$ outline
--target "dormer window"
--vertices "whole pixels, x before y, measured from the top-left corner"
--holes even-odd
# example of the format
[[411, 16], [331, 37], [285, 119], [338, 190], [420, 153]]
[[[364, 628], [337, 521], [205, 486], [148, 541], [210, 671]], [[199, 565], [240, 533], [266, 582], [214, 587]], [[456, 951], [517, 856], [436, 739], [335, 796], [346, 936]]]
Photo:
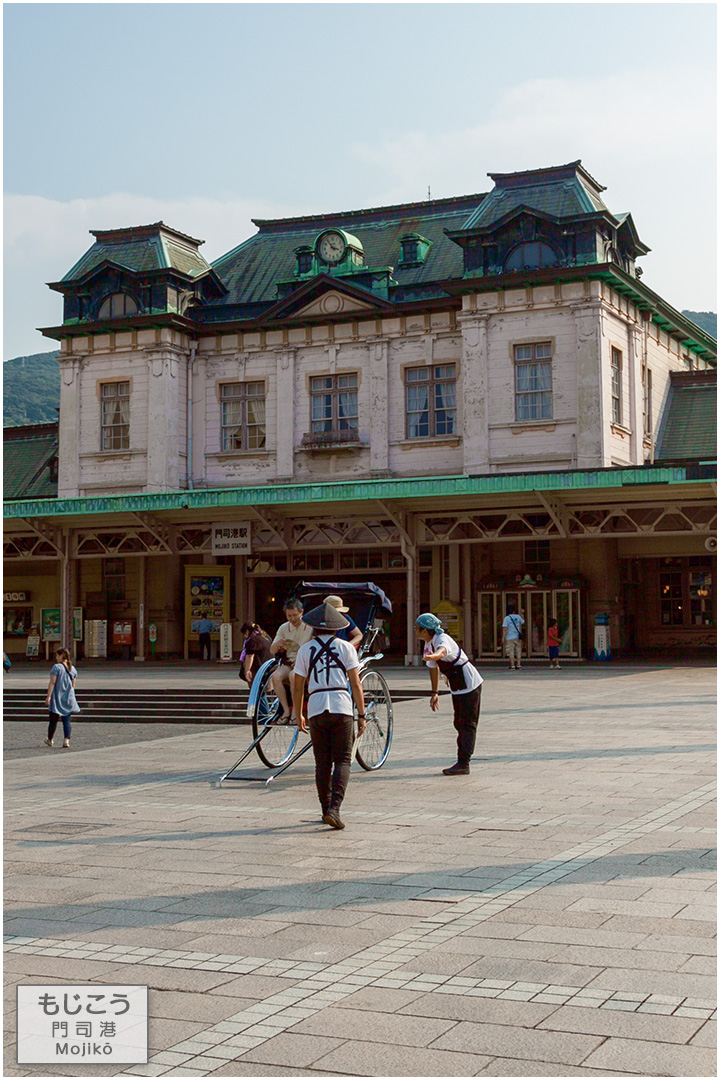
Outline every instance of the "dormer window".
[[401, 251], [400, 266], [406, 266], [421, 265], [424, 261], [431, 245], [429, 241], [417, 233], [403, 235], [400, 239]]
[[523, 243], [515, 248], [507, 260], [505, 266], [506, 271], [511, 271], [529, 268], [543, 268], [557, 265], [558, 261], [557, 256], [549, 245], [539, 242]]
[[295, 254], [297, 259], [296, 272], [298, 275], [310, 273], [313, 268], [313, 257], [314, 253], [312, 248], [308, 247], [304, 247], [296, 250]]
[[102, 304], [98, 313], [98, 319], [114, 319], [136, 314], [138, 310], [137, 305], [131, 296], [125, 293], [115, 293], [106, 297]]

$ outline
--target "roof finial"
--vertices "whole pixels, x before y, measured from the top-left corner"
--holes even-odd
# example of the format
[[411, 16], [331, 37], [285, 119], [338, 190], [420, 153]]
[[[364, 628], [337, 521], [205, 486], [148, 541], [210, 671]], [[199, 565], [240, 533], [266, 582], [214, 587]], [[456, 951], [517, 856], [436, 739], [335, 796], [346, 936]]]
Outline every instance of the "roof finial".
[[427, 197], [428, 201], [431, 201], [431, 189], [429, 184], [428, 187], [428, 192]]

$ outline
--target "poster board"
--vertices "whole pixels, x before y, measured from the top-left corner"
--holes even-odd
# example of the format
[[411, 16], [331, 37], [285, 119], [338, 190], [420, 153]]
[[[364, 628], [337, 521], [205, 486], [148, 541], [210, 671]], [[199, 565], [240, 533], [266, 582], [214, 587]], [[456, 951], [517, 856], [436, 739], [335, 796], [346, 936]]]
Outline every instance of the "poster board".
[[44, 641], [54, 642], [61, 641], [61, 608], [53, 608], [51, 609], [41, 609], [41, 636]]
[[198, 624], [201, 619], [207, 619], [212, 623], [211, 638], [218, 641], [221, 624], [230, 622], [230, 566], [202, 564], [185, 566], [185, 640], [199, 641]]
[[462, 640], [463, 632], [463, 622], [462, 611], [460, 607], [447, 600], [442, 600], [434, 607], [433, 612], [441, 621], [445, 630], [455, 641]]
[[83, 607], [77, 607], [72, 610], [73, 641], [81, 641], [83, 638]]
[[39, 657], [40, 639], [41, 641], [39, 634], [35, 633], [30, 635], [27, 637], [26, 650], [26, 657]]

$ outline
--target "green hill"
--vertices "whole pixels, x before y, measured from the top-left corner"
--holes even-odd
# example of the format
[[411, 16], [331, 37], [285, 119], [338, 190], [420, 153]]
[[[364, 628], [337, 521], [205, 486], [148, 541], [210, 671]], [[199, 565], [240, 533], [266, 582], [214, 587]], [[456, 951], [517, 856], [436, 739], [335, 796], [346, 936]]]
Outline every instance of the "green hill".
[[54, 351], [9, 359], [3, 365], [3, 427], [57, 421], [60, 393], [60, 372], [56, 358], [60, 353]]
[[707, 333], [717, 340], [717, 314], [710, 312], [697, 312], [688, 310], [684, 310], [682, 314], [692, 321]]

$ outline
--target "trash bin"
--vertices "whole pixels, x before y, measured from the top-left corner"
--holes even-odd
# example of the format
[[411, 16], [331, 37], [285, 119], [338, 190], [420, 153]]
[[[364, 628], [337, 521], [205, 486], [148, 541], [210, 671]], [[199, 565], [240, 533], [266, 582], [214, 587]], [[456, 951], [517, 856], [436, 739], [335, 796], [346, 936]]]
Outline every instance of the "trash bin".
[[605, 613], [595, 615], [594, 645], [594, 659], [597, 661], [609, 661], [611, 657], [609, 615]]

